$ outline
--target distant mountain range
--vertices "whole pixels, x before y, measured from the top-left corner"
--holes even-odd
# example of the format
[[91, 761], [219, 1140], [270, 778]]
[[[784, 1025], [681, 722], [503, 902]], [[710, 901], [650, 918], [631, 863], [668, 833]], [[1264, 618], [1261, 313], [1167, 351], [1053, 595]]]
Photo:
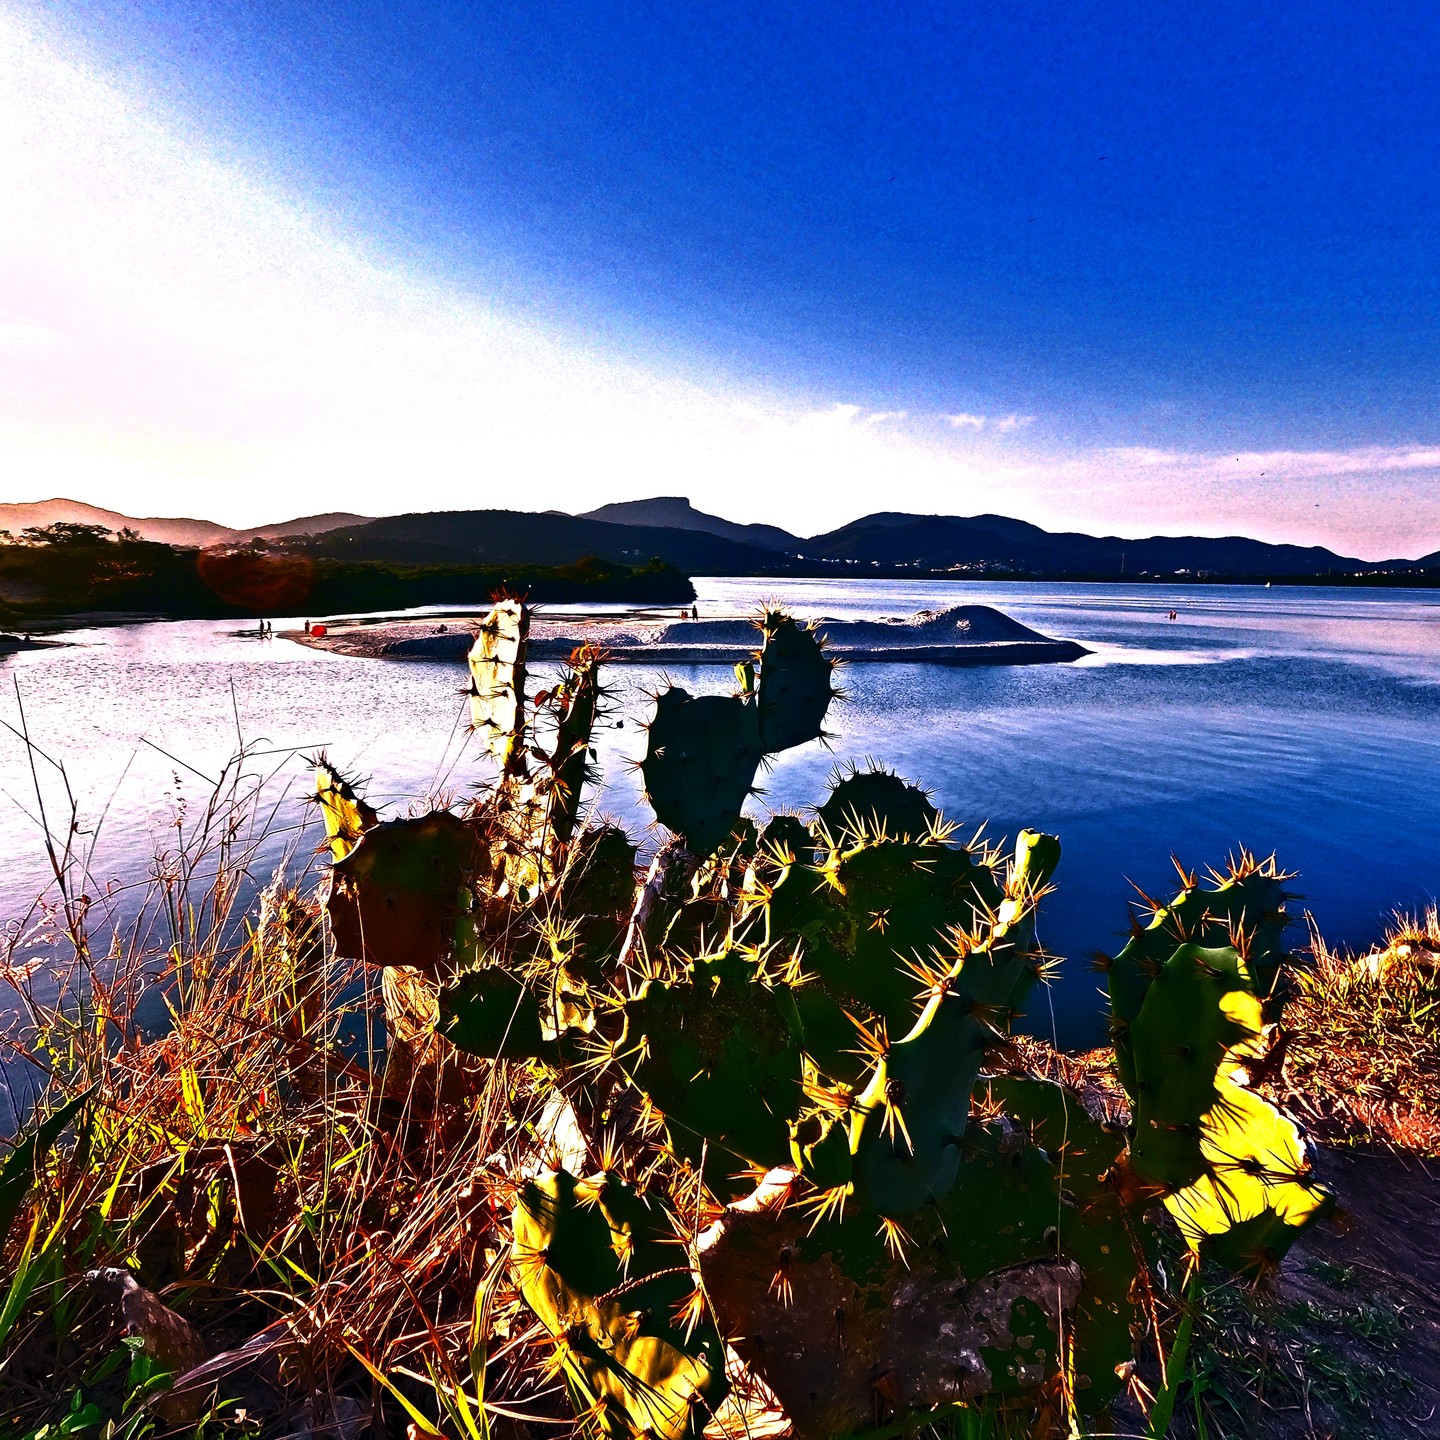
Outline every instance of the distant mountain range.
[[341, 512], [306, 517], [249, 530], [234, 530], [209, 521], [186, 518], [135, 517], [67, 499], [58, 498], [36, 502], [0, 504], [0, 528], [18, 536], [23, 529], [61, 523], [100, 525], [114, 532], [128, 527], [146, 539], [183, 547], [203, 547], [246, 542], [254, 538], [274, 539], [305, 534], [318, 534], [336, 527], [360, 524], [370, 517]]
[[738, 524], [695, 510], [687, 497], [659, 497], [654, 499], [614, 503], [584, 513], [583, 518], [625, 525], [700, 531], [739, 543], [791, 554], [804, 543], [780, 527], [762, 524]]
[[1046, 531], [1032, 524], [1000, 516], [950, 517], [881, 512], [816, 537], [799, 537], [772, 526], [741, 525], [695, 510], [686, 499], [670, 497], [606, 506], [576, 517], [555, 512], [467, 511], [397, 516], [330, 530], [313, 542], [319, 554], [415, 563], [468, 561], [565, 564], [589, 554], [629, 565], [654, 555], [690, 574], [821, 575], [871, 573], [1044, 576], [1100, 579], [1181, 578], [1291, 579], [1440, 569], [1440, 551], [1416, 561], [1368, 562], [1323, 548], [1271, 544], [1243, 537], [1156, 537], [1139, 540]]
[[1440, 550], [1416, 560], [1369, 562], [1320, 547], [1272, 544], [1238, 536], [1125, 538], [1049, 532], [1033, 524], [1001, 516], [953, 517], [880, 511], [818, 536], [800, 537], [770, 525], [740, 524], [698, 511], [682, 496], [610, 504], [580, 515], [483, 510], [418, 513], [372, 519], [338, 512], [238, 532], [203, 520], [139, 519], [66, 500], [0, 506], [0, 526], [13, 531], [58, 520], [133, 528], [148, 538], [184, 545], [236, 544], [260, 537], [329, 558], [408, 564], [565, 565], [590, 556], [630, 566], [656, 556], [692, 575], [778, 575], [934, 574], [1109, 579], [1173, 578], [1286, 579], [1395, 575], [1440, 571]]

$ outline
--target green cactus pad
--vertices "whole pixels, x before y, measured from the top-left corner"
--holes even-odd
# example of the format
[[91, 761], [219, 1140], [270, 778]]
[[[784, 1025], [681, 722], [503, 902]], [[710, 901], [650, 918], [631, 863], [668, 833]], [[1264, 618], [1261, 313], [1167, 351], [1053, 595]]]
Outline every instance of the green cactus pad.
[[706, 856], [725, 843], [738, 821], [762, 756], [754, 704], [733, 696], [693, 697], [681, 687], [670, 687], [657, 697], [655, 714], [648, 731], [646, 755], [640, 766], [647, 798], [660, 822], [683, 836], [690, 850]]
[[1299, 1130], [1268, 1101], [1246, 1088], [1245, 1065], [1265, 1054], [1263, 1006], [1253, 989], [1249, 968], [1236, 949], [1180, 945], [1151, 984], [1130, 1032], [1136, 1092], [1131, 1164], [1138, 1175], [1166, 1190], [1166, 1203], [1189, 1245], [1252, 1274], [1277, 1264], [1294, 1239], [1330, 1209], [1330, 1196], [1314, 1182]]
[[1247, 945], [1247, 971], [1250, 985], [1263, 1002], [1279, 992], [1283, 964], [1289, 959], [1282, 945], [1286, 926], [1284, 881], [1271, 861], [1258, 865], [1246, 855], [1216, 887], [1190, 882], [1169, 904], [1158, 908], [1146, 928], [1137, 930], [1107, 969], [1118, 1073], [1133, 1097], [1135, 1080], [1129, 1029], [1137, 1016], [1153, 979], [1180, 944], [1191, 943], [1213, 948], [1227, 946], [1243, 932]]
[[328, 914], [338, 953], [376, 965], [413, 966], [428, 973], [438, 973], [450, 956], [464, 891], [487, 860], [476, 831], [450, 812], [438, 811], [422, 817], [384, 822], [367, 829], [352, 850], [333, 866]]
[[806, 1050], [827, 1075], [854, 1083], [865, 1073], [866, 1063], [854, 1053], [857, 1035], [846, 1014], [864, 1021], [882, 1018], [891, 1036], [907, 1033], [919, 1012], [924, 984], [908, 967], [913, 962], [946, 968], [935, 956], [954, 952], [955, 933], [982, 928], [1004, 894], [992, 870], [963, 849], [932, 837], [921, 840], [864, 840], [828, 851], [819, 866], [775, 858], [756, 865], [742, 903], [748, 939], [798, 957], [804, 974], [814, 980], [795, 994], [806, 1033]]
[[871, 840], [831, 853], [821, 867], [829, 886], [830, 917], [808, 952], [807, 966], [838, 993], [849, 996], [867, 1011], [883, 1017], [892, 1034], [904, 1034], [918, 1013], [921, 984], [906, 968], [906, 961], [930, 961], [937, 952], [953, 952], [953, 933], [982, 930], [1002, 895], [993, 873], [963, 849], [933, 840]]
[[922, 838], [939, 822], [939, 812], [924, 792], [892, 772], [878, 766], [862, 770], [852, 768], [847, 774], [836, 773], [828, 799], [817, 809], [817, 820], [837, 843], [843, 837], [872, 836], [882, 831], [889, 839]]
[[540, 1055], [545, 1048], [540, 1005], [536, 995], [522, 982], [499, 967], [485, 967], [467, 972], [440, 990], [438, 1032], [461, 1050], [490, 1059], [528, 1058]]
[[984, 943], [966, 952], [932, 991], [911, 1032], [885, 1048], [857, 1102], [850, 1129], [856, 1199], [886, 1215], [903, 1215], [948, 1194], [959, 1172], [972, 1092], [986, 1051], [1037, 977], [1034, 956], [1034, 901], [1059, 859], [1058, 841], [1026, 831], [1020, 838], [1006, 891]]
[[808, 1116], [791, 1126], [791, 1162], [807, 1180], [820, 1191], [829, 1191], [852, 1186], [854, 1177], [854, 1158], [851, 1152], [848, 1129], [843, 1113]]
[[758, 623], [765, 640], [759, 656], [760, 672], [756, 693], [759, 740], [764, 752], [775, 753], [822, 737], [826, 712], [834, 695], [832, 662], [824, 653], [820, 638], [813, 628], [803, 627], [791, 617], [778, 611], [765, 611]]
[[555, 717], [556, 731], [553, 753], [547, 758], [543, 788], [548, 800], [546, 847], [563, 846], [570, 842], [578, 822], [585, 784], [590, 775], [590, 745], [600, 702], [599, 667], [601, 652], [593, 646], [583, 645], [572, 655], [570, 666], [547, 698]]
[[776, 862], [806, 861], [814, 851], [816, 842], [806, 822], [796, 814], [779, 813], [771, 816], [758, 836], [756, 858], [766, 857]]
[[[1058, 1250], [1056, 1231], [1059, 1210], [1054, 1162], [1030, 1141], [1025, 1130], [1003, 1119], [970, 1124], [959, 1150], [961, 1161], [955, 1183], [938, 1208], [945, 1235], [945, 1253], [965, 1277], [974, 1279], [1018, 1263], [1054, 1256]], [[987, 1216], [987, 1223], [975, 1224], [978, 1216]]]
[[1146, 1326], [1137, 1277], [1154, 1268], [1158, 1255], [1158, 1232], [1141, 1220], [1142, 1201], [1127, 1200], [1121, 1181], [1126, 1143], [1124, 1133], [1093, 1120], [1078, 1095], [1059, 1086], [1030, 1076], [1000, 1076], [986, 1082], [986, 1099], [1027, 1130], [1032, 1141], [1052, 1158], [1059, 1197], [1054, 1216], [1060, 1252], [1079, 1263], [1085, 1278], [1072, 1320], [1076, 1402], [1084, 1414], [1097, 1414], [1110, 1404], [1121, 1387], [1118, 1368], [1136, 1358], [1136, 1337]]
[[643, 1195], [613, 1174], [579, 1179], [559, 1170], [524, 1183], [513, 1216], [512, 1272], [524, 1299], [557, 1342], [560, 1364], [581, 1409], [592, 1410], [604, 1434], [615, 1437], [653, 1436], [660, 1440], [697, 1440], [726, 1393], [723, 1344], [712, 1323], [702, 1319], [688, 1335], [677, 1313], [696, 1289], [674, 1215], [660, 1197]]
[[1167, 1196], [1164, 1202], [1186, 1242], [1203, 1255], [1246, 1277], [1261, 1278], [1274, 1272], [1295, 1240], [1334, 1208], [1333, 1196], [1313, 1180], [1305, 1146], [1296, 1125], [1260, 1096], [1229, 1080], [1222, 1082], [1222, 1094], [1201, 1123], [1201, 1147], [1208, 1169], [1198, 1181]]
[[633, 903], [635, 889], [636, 847], [624, 831], [615, 825], [594, 825], [582, 831], [572, 844], [561, 882], [560, 892], [566, 914], [617, 915], [628, 913]]
[[755, 967], [737, 953], [694, 963], [680, 982], [647, 981], [637, 996], [624, 1002], [623, 1065], [631, 1080], [664, 1114], [671, 1144], [678, 1153], [697, 1162], [705, 1142], [765, 1169], [790, 1162], [789, 1124], [799, 1113], [803, 1099], [797, 1018], [788, 991], [759, 982]]
[[[969, 1118], [971, 1093], [994, 1031], [976, 1012], [970, 996], [952, 988], [931, 997], [911, 1033], [888, 1047], [858, 1098], [850, 1129], [855, 1195], [860, 1203], [888, 1216], [906, 1215], [929, 1202], [943, 1198], [954, 1184], [961, 1164], [961, 1146]], [[984, 966], [988, 957], [978, 950], [966, 957], [966, 964]]]
[[343, 861], [366, 830], [378, 823], [378, 814], [358, 794], [350, 782], [321, 754], [315, 762], [316, 799], [321, 807], [328, 844], [334, 861]]
[[1218, 1102], [1228, 1055], [1233, 1066], [1244, 1053], [1256, 1054], [1262, 1031], [1261, 1006], [1250, 990], [1242, 961], [1233, 949], [1183, 945], [1177, 948], [1152, 982], [1130, 1032], [1136, 1087], [1132, 1165], [1144, 1178], [1169, 1189], [1194, 1183], [1208, 1169], [1201, 1147], [1201, 1122]]

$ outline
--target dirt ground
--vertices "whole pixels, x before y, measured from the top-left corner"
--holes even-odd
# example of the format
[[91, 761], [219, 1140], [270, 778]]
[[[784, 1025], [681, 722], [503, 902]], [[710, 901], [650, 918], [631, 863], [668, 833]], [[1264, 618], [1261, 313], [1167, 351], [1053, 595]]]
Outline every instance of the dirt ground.
[[1214, 1440], [1244, 1435], [1277, 1440], [1430, 1440], [1440, 1435], [1440, 1165], [1403, 1155], [1316, 1148], [1316, 1172], [1338, 1195], [1338, 1214], [1297, 1243], [1275, 1281], [1261, 1294], [1226, 1285], [1208, 1293], [1209, 1318], [1196, 1331], [1197, 1371], [1190, 1393], [1182, 1397], [1172, 1434]]

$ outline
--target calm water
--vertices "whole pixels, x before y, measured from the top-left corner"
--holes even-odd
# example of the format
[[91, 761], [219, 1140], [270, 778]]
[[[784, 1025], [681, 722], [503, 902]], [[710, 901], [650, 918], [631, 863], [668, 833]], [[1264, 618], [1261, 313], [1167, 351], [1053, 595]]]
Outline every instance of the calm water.
[[[898, 665], [849, 667], [844, 678], [851, 699], [832, 713], [833, 752], [814, 745], [781, 757], [765, 783], [775, 807], [819, 801], [834, 763], [873, 757], [926, 784], [950, 818], [1004, 835], [1026, 825], [1058, 832], [1066, 849], [1057, 892], [1044, 907], [1041, 933], [1051, 949], [1071, 958], [1050, 997], [1059, 1038], [1070, 1044], [1098, 1037], [1089, 951], [1112, 948], [1125, 927], [1131, 880], [1151, 894], [1168, 889], [1172, 851], [1191, 867], [1220, 862], [1236, 844], [1279, 855], [1329, 940], [1357, 945], [1372, 939], [1390, 910], [1431, 903], [1440, 887], [1440, 597], [1431, 593], [1244, 587], [1163, 590], [1150, 587], [701, 580], [701, 613], [740, 611], [775, 591], [799, 613], [821, 616], [899, 615], [960, 602], [989, 603], [1049, 634], [1077, 639], [1096, 653], [1080, 664], [964, 670]], [[277, 806], [275, 828], [252, 869], [262, 882], [289, 848], [303, 861], [317, 841], [313, 815], [299, 804], [309, 773], [300, 756], [325, 745], [336, 761], [368, 778], [367, 793], [395, 813], [434, 793], [460, 794], [487, 774], [464, 733], [463, 670], [451, 663], [366, 661], [227, 633], [231, 626], [193, 621], [74, 632], [75, 648], [22, 655], [5, 662], [0, 719], [19, 728], [21, 703], [32, 740], [65, 767], [82, 815], [83, 834], [98, 885], [133, 883], [175, 835], [176, 811], [191, 828], [208, 786], [242, 737], [262, 750], [248, 766]], [[0, 919], [21, 916], [47, 876], [25, 747], [0, 731]], [[603, 810], [640, 833], [650, 820], [625, 763], [644, 747], [636, 724], [659, 677], [635, 666], [611, 670], [624, 723], [602, 735]], [[669, 672], [690, 690], [728, 690], [727, 666]], [[40, 778], [52, 822], [60, 811], [59, 775], [42, 759]], [[1042, 996], [1031, 1019], [1048, 1034], [1052, 1007]]]

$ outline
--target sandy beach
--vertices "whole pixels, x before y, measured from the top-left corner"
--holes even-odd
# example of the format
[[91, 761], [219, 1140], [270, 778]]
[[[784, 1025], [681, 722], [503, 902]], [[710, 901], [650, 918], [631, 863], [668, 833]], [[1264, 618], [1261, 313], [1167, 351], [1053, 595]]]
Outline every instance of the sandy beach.
[[[933, 664], [956, 666], [1064, 663], [1090, 653], [1076, 642], [1045, 636], [987, 606], [959, 606], [940, 611], [923, 611], [904, 619], [853, 620], [819, 619], [831, 653], [847, 662]], [[643, 610], [621, 614], [534, 616], [528, 650], [535, 660], [563, 660], [582, 644], [601, 645], [616, 663], [659, 664], [733, 664], [758, 646], [758, 633], [750, 617], [730, 616], [679, 619], [674, 611]], [[481, 613], [436, 619], [327, 623], [324, 636], [286, 630], [283, 637], [334, 653], [404, 660], [462, 659], [468, 651]]]

